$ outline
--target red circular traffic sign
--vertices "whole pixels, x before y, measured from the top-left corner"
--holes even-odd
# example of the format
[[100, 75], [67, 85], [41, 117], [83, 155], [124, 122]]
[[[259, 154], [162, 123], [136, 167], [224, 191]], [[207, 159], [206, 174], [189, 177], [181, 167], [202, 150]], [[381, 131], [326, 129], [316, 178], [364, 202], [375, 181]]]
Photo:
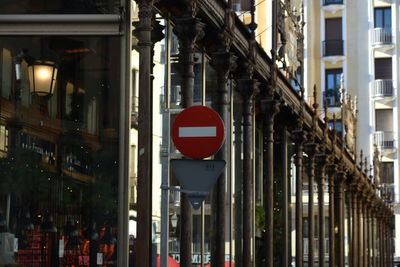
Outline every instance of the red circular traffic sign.
[[198, 159], [209, 157], [218, 151], [224, 142], [225, 130], [223, 121], [217, 112], [210, 108], [205, 106], [192, 106], [180, 112], [174, 121], [172, 127], [172, 139], [177, 149], [184, 155], [191, 158]]

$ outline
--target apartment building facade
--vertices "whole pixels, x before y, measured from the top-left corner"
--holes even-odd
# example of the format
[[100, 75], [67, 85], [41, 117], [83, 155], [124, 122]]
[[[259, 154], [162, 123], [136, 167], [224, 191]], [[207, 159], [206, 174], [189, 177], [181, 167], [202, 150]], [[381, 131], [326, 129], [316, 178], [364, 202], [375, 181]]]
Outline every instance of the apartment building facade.
[[400, 261], [400, 216], [398, 207], [399, 199], [399, 172], [398, 127], [399, 123], [398, 110], [399, 101], [397, 91], [399, 84], [398, 56], [400, 47], [398, 39], [399, 25], [398, 17], [399, 5], [397, 1], [375, 0], [364, 1], [334, 0], [324, 0], [320, 1], [305, 1], [305, 15], [306, 19], [305, 34], [305, 52], [304, 67], [307, 71], [304, 77], [306, 89], [315, 84], [321, 89], [317, 99], [319, 103], [327, 103], [329, 116], [335, 114], [337, 118], [341, 118], [340, 99], [346, 95], [350, 95], [356, 99], [358, 112], [357, 122], [356, 149], [363, 152], [357, 155], [360, 162], [360, 156], [366, 157], [368, 164], [373, 164], [374, 158], [378, 157], [380, 177], [378, 183], [382, 193], [391, 198], [396, 216], [395, 245], [395, 261]]

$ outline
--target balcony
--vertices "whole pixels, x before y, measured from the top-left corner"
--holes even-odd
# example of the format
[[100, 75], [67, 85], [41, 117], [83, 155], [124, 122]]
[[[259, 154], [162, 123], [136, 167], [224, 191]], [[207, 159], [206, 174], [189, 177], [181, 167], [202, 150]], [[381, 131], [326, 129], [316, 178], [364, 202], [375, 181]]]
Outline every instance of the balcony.
[[376, 100], [382, 100], [391, 101], [394, 99], [394, 95], [393, 84], [394, 84], [393, 80], [389, 79], [378, 79], [373, 82], [372, 94], [372, 98]]
[[323, 60], [328, 61], [335, 63], [340, 60], [344, 60], [344, 57], [343, 40], [326, 40], [322, 42], [322, 52]]
[[374, 48], [386, 51], [390, 49], [394, 48], [393, 40], [392, 39], [392, 29], [390, 28], [376, 28], [371, 30], [371, 44]]
[[342, 9], [344, 9], [345, 5], [344, 6], [343, 0], [324, 0], [323, 2], [322, 9], [329, 12], [333, 13], [333, 14]]
[[394, 132], [388, 131], [376, 131], [374, 134], [374, 143], [377, 147], [382, 153], [393, 153], [396, 151], [395, 144], [394, 136]]

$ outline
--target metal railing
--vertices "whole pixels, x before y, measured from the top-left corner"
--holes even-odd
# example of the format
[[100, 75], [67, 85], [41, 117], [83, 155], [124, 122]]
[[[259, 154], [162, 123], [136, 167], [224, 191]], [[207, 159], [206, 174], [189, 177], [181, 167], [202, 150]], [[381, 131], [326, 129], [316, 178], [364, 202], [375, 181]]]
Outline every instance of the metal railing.
[[374, 28], [371, 33], [372, 35], [372, 45], [393, 44], [392, 43], [392, 29], [390, 28]]
[[374, 142], [377, 147], [383, 149], [391, 149], [395, 147], [394, 134], [393, 132], [389, 131], [378, 131], [374, 133]]
[[339, 4], [343, 4], [343, 0], [324, 0], [323, 3], [324, 6], [328, 5]]
[[374, 81], [373, 88], [372, 97], [376, 98], [379, 97], [392, 97], [393, 95], [393, 80], [389, 79], [378, 79]]
[[326, 40], [322, 42], [323, 57], [331, 56], [340, 56], [344, 55], [343, 50], [343, 40]]

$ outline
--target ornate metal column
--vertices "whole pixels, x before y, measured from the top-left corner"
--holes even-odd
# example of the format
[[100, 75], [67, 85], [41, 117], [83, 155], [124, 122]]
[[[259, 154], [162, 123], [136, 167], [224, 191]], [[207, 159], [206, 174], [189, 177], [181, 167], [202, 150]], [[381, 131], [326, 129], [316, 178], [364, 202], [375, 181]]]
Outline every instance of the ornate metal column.
[[[335, 215], [334, 208], [335, 204], [334, 191], [335, 191], [334, 186], [334, 180], [336, 173], [336, 166], [335, 164], [331, 164], [327, 166], [328, 179], [329, 201], [329, 222], [328, 226], [329, 238], [329, 262], [331, 267], [335, 266], [335, 232], [334, 227]], [[331, 159], [332, 163], [334, 160], [332, 157]]]
[[[226, 194], [226, 172], [223, 170], [217, 182], [215, 199], [216, 197], [216, 217], [215, 224], [213, 225], [215, 232], [215, 239], [213, 243], [215, 250], [212, 251], [212, 262], [213, 266], [220, 266], [224, 265], [225, 259], [225, 242], [226, 224], [225, 220]], [[217, 110], [226, 125], [229, 123], [228, 113], [228, 109], [230, 101], [229, 96], [229, 88], [228, 81], [230, 73], [236, 66], [235, 62], [237, 57], [231, 53], [226, 51], [221, 51], [213, 54], [212, 63], [216, 70], [218, 75], [218, 91]], [[216, 159], [227, 160], [227, 147], [224, 143], [216, 155]]]
[[367, 223], [367, 196], [365, 192], [363, 195], [363, 209], [362, 211], [363, 215], [362, 219], [363, 217], [363, 262], [365, 267], [369, 267], [368, 262], [368, 248]]
[[327, 158], [325, 154], [321, 153], [316, 156], [315, 162], [318, 167], [316, 170], [316, 177], [318, 185], [318, 198], [319, 232], [319, 244], [318, 248], [319, 252], [319, 267], [325, 267], [325, 205], [324, 196], [325, 174], [325, 166], [327, 163]]
[[289, 215], [290, 203], [289, 198], [290, 192], [290, 188], [289, 184], [290, 180], [288, 166], [289, 166], [288, 151], [288, 141], [287, 126], [282, 127], [282, 135], [281, 152], [282, 154], [281, 163], [283, 167], [282, 170], [282, 177], [283, 181], [282, 184], [283, 188], [282, 192], [283, 196], [283, 206], [282, 210], [283, 214], [282, 219], [283, 217], [283, 236], [284, 241], [283, 248], [282, 266], [291, 266], [291, 250], [290, 243], [291, 237], [290, 228], [290, 219]]
[[315, 227], [314, 214], [314, 191], [315, 169], [315, 158], [317, 151], [317, 144], [315, 138], [316, 125], [318, 104], [316, 102], [316, 87], [314, 87], [314, 100], [313, 107], [314, 111], [313, 116], [313, 122], [311, 132], [308, 138], [309, 142], [305, 144], [305, 151], [308, 156], [307, 163], [308, 185], [308, 232], [309, 238], [308, 245], [309, 243], [308, 258], [308, 267], [314, 267], [314, 231]]
[[[182, 68], [182, 82], [181, 86], [182, 98], [181, 108], [186, 108], [193, 105], [194, 75], [194, 48], [196, 41], [202, 38], [204, 34], [203, 29], [205, 26], [198, 18], [194, 18], [192, 13], [190, 13], [195, 3], [190, 1], [187, 12], [183, 17], [176, 19], [175, 32], [179, 40], [179, 51], [180, 61]], [[192, 266], [192, 212], [190, 203], [186, 194], [181, 192], [181, 219], [180, 224], [181, 228], [180, 239], [180, 264], [183, 266]]]
[[344, 198], [343, 200], [344, 192], [343, 186], [345, 175], [344, 171], [339, 171], [337, 176], [337, 180], [335, 182], [335, 228], [337, 228], [336, 241], [337, 239], [337, 246], [335, 247], [336, 255], [337, 262], [335, 263], [339, 266], [345, 266], [344, 263], [344, 213], [343, 209], [344, 205]]
[[138, 131], [138, 180], [137, 185], [139, 189], [137, 193], [137, 243], [142, 245], [137, 247], [137, 252], [136, 265], [146, 267], [150, 267], [151, 259], [151, 211], [151, 201], [152, 153], [152, 125], [151, 121], [152, 113], [151, 85], [152, 51], [151, 30], [152, 32], [153, 0], [136, 0], [139, 7], [139, 23], [136, 29], [138, 33], [139, 61], [140, 68], [139, 75], [139, 108]]
[[297, 129], [292, 133], [292, 138], [295, 143], [295, 149], [296, 157], [295, 155], [296, 177], [296, 210], [295, 214], [296, 222], [295, 221], [296, 227], [296, 266], [303, 267], [303, 207], [303, 203], [302, 199], [303, 195], [303, 179], [302, 175], [303, 171], [303, 144], [306, 138], [302, 126], [302, 116], [300, 116]]
[[305, 144], [307, 156], [308, 154], [307, 163], [308, 185], [308, 244], [309, 247], [308, 252], [308, 266], [313, 267], [314, 265], [314, 231], [315, 227], [314, 216], [314, 189], [315, 167], [315, 162], [314, 162], [316, 150], [316, 144], [312, 142]]
[[368, 200], [368, 205], [366, 211], [366, 222], [367, 240], [367, 257], [366, 266], [372, 266], [371, 253], [371, 247], [372, 249], [371, 242], [371, 209], [370, 205], [371, 203], [369, 198]]
[[263, 124], [264, 150], [263, 162], [264, 168], [264, 196], [265, 210], [266, 226], [265, 241], [266, 249], [265, 253], [266, 259], [266, 266], [273, 267], [273, 237], [274, 227], [273, 223], [274, 201], [274, 192], [273, 188], [274, 182], [274, 120], [275, 116], [279, 111], [279, 102], [274, 99], [273, 93], [273, 89], [270, 89], [270, 94], [265, 97], [261, 102], [264, 119]]
[[358, 191], [357, 198], [357, 225], [358, 235], [357, 233], [358, 239], [358, 243], [357, 250], [358, 250], [357, 254], [358, 258], [358, 262], [359, 266], [363, 266], [363, 255], [362, 251], [363, 245], [362, 223], [362, 206], [363, 206], [361, 193], [362, 192]]
[[387, 233], [386, 220], [386, 216], [385, 211], [382, 217], [382, 248], [383, 256], [382, 254], [383, 262], [383, 266], [388, 267], [389, 267], [387, 264], [388, 253], [387, 249]]
[[362, 200], [361, 193], [362, 192], [358, 191], [357, 196], [357, 225], [356, 223], [357, 231], [358, 231], [357, 234], [358, 239], [357, 242], [357, 250], [358, 262], [359, 266], [363, 266], [363, 245], [362, 218], [362, 213], [363, 205]]
[[371, 260], [372, 266], [377, 266], [376, 261], [376, 238], [375, 221], [375, 215], [374, 217], [375, 212], [375, 208], [373, 203], [371, 203], [370, 221], [371, 233]]
[[[244, 150], [243, 155], [243, 260], [242, 267], [252, 267], [252, 255], [251, 251], [252, 243], [252, 225], [253, 203], [253, 191], [252, 182], [253, 178], [252, 161], [253, 127], [253, 113], [254, 95], [258, 90], [258, 81], [248, 76], [238, 80], [240, 90], [243, 96], [243, 146]], [[251, 66], [247, 67], [251, 69]]]
[[385, 267], [385, 263], [383, 241], [383, 218], [382, 211], [380, 211], [378, 216], [379, 236], [379, 266], [384, 267]]
[[351, 190], [352, 198], [351, 196], [352, 220], [352, 238], [351, 251], [352, 258], [351, 263], [352, 261], [352, 266], [354, 267], [358, 266], [358, 238], [357, 215], [357, 207], [358, 209], [357, 200], [355, 186], [353, 185], [351, 186]]

